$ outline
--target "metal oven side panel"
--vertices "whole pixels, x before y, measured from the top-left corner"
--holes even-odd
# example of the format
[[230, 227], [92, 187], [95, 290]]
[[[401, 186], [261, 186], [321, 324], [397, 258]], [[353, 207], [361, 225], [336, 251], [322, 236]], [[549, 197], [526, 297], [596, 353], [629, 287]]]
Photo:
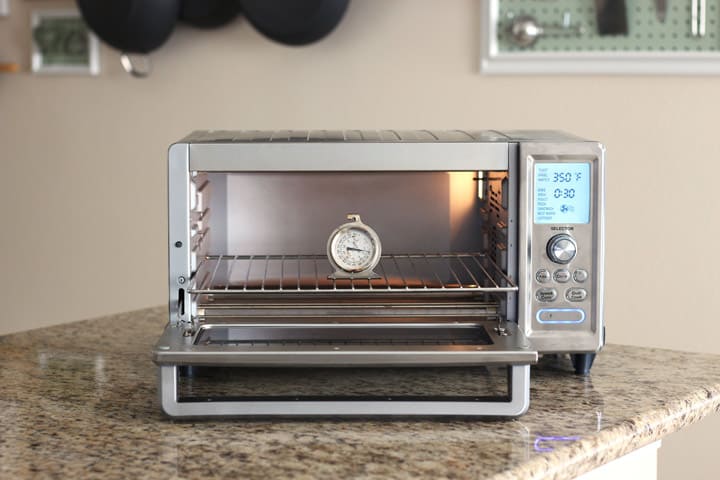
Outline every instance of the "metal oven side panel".
[[189, 185], [190, 181], [189, 158], [189, 145], [185, 143], [177, 143], [170, 147], [168, 153], [168, 215], [169, 305], [170, 323], [188, 322], [188, 311], [184, 311], [184, 305], [189, 305], [188, 300], [187, 287], [190, 277], [190, 233], [189, 222], [190, 198]]
[[[567, 142], [535, 142], [529, 141], [520, 143], [519, 173], [520, 183], [519, 211], [520, 223], [518, 244], [519, 248], [518, 304], [520, 328], [540, 353], [570, 353], [595, 352], [601, 349], [604, 343], [604, 171], [605, 147], [601, 144], [589, 141]], [[540, 161], [561, 162], [589, 162], [591, 166], [591, 216], [589, 225], [565, 225], [547, 226], [534, 224], [533, 206], [533, 175], [535, 163]], [[562, 233], [569, 233], [575, 236], [578, 243], [578, 253], [574, 263], [582, 262], [589, 272], [589, 278], [584, 284], [576, 284], [573, 278], [567, 283], [556, 283], [554, 279], [547, 283], [539, 283], [535, 273], [544, 266], [552, 273], [564, 266], [551, 263], [545, 252], [545, 246], [552, 233], [538, 234], [543, 227]], [[583, 310], [585, 314], [580, 322], [540, 324], [537, 319], [540, 308], [562, 308]], [[578, 303], [567, 302], [565, 298], [568, 288], [587, 288], [587, 299]], [[557, 300], [549, 303], [540, 303], [535, 294], [542, 288], [553, 288], [557, 290]], [[571, 264], [567, 268], [572, 272], [576, 267]]]

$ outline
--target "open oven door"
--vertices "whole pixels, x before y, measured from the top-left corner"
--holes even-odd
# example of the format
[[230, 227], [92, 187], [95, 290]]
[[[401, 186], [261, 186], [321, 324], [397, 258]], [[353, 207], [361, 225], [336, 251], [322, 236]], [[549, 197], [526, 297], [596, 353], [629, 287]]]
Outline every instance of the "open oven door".
[[300, 323], [267, 323], [267, 318], [244, 318], [242, 323], [224, 322], [203, 325], [191, 336], [179, 326], [168, 325], [154, 350], [154, 362], [160, 366], [160, 391], [162, 407], [171, 416], [415, 416], [519, 416], [529, 408], [529, 366], [537, 361], [538, 355], [514, 322], [479, 321], [475, 318], [452, 317], [452, 322], [426, 318], [377, 319], [372, 322], [333, 322], [331, 317], [306, 318]]

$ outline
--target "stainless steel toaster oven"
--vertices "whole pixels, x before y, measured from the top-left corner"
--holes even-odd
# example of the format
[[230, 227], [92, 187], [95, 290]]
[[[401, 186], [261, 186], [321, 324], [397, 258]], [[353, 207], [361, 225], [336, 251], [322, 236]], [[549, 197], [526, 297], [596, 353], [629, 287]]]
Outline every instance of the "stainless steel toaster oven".
[[603, 299], [604, 147], [596, 142], [553, 131], [209, 131], [195, 132], [170, 147], [168, 164], [169, 228], [169, 321], [153, 352], [160, 371], [161, 408], [170, 416], [336, 415], [411, 415], [518, 416], [529, 406], [530, 367], [541, 354], [569, 354], [578, 373], [586, 373], [604, 342]]

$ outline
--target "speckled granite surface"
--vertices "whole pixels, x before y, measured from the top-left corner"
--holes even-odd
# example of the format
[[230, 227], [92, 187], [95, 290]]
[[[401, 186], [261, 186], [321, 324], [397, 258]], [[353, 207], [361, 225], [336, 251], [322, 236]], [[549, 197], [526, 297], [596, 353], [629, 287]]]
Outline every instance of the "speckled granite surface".
[[162, 416], [156, 396], [156, 368], [151, 361], [151, 348], [165, 324], [165, 310], [157, 308], [4, 337], [0, 337], [0, 478], [40, 477], [45, 478], [348, 478], [571, 478], [683, 427], [720, 408], [720, 357], [641, 348], [609, 345], [598, 358], [588, 379], [565, 373], [568, 364], [546, 362], [533, 370], [530, 412], [518, 420], [498, 421], [454, 420], [351, 420], [293, 421], [281, 420], [174, 422]]

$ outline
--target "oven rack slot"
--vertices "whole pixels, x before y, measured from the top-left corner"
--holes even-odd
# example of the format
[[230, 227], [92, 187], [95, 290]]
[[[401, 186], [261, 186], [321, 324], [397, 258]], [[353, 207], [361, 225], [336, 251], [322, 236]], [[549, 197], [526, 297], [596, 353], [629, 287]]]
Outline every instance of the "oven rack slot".
[[417, 254], [384, 254], [374, 270], [381, 278], [367, 279], [329, 279], [333, 271], [325, 255], [211, 255], [204, 257], [188, 289], [191, 294], [225, 295], [260, 294], [316, 294], [329, 295], [342, 294], [363, 295], [420, 293], [425, 294], [463, 295], [485, 293], [514, 292], [519, 289], [506, 274], [487, 255], [476, 253], [421, 253]]

